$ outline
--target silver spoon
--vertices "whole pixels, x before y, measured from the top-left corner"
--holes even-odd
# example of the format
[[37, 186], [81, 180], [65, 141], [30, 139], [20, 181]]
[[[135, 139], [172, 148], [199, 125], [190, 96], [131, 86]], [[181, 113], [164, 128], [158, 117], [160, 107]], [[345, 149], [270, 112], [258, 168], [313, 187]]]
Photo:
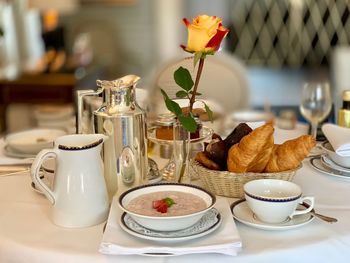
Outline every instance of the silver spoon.
[[[329, 223], [334, 223], [338, 221], [336, 218], [334, 218], [320, 214], [315, 212], [313, 208], [310, 212], [310, 214], [315, 215], [313, 216], [317, 217], [322, 220]], [[307, 208], [310, 206], [310, 205], [304, 202], [301, 204]]]

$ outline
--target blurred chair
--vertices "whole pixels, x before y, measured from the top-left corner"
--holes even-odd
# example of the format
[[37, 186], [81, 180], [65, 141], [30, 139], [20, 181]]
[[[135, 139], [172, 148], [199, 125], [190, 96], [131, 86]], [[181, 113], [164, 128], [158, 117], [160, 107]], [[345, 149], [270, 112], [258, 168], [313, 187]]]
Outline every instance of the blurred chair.
[[[205, 60], [204, 66], [199, 85], [198, 92], [202, 94], [199, 98], [205, 100], [216, 102], [220, 105], [225, 113], [229, 113], [238, 109], [247, 108], [249, 105], [249, 86], [245, 68], [241, 62], [231, 54], [219, 52], [213, 56], [208, 55]], [[148, 109], [150, 114], [158, 114], [167, 111], [161, 94], [159, 89], [161, 88], [166, 91], [170, 98], [175, 98], [175, 92], [181, 89], [175, 82], [173, 77], [174, 71], [181, 66], [187, 68], [191, 73], [193, 80], [195, 80], [197, 68], [193, 69], [193, 57], [181, 57], [166, 63], [158, 68], [149, 83], [152, 94]]]

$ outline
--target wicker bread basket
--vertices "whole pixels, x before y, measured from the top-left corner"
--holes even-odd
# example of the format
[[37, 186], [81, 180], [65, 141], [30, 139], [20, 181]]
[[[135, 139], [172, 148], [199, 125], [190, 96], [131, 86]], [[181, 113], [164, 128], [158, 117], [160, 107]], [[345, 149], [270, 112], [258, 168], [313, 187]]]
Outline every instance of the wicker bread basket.
[[234, 173], [226, 171], [219, 171], [211, 170], [203, 166], [195, 160], [191, 160], [191, 166], [192, 172], [199, 177], [202, 183], [204, 188], [216, 195], [229, 197], [236, 198], [243, 198], [244, 196], [243, 185], [248, 182], [253, 180], [260, 179], [279, 179], [289, 181], [293, 179], [296, 172], [301, 166], [295, 169], [281, 172], [273, 173], [254, 173], [250, 172], [244, 173]]

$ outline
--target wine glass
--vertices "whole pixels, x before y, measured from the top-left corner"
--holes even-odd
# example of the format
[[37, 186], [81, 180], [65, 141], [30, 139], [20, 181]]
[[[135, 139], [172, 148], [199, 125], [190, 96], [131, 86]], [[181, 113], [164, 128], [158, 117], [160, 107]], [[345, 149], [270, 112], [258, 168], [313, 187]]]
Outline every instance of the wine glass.
[[326, 83], [306, 83], [303, 88], [301, 101], [300, 108], [301, 113], [305, 118], [307, 120], [311, 123], [311, 134], [316, 140], [317, 130], [318, 124], [326, 118], [330, 112], [332, 107], [332, 101], [330, 89], [329, 84], [325, 82]]

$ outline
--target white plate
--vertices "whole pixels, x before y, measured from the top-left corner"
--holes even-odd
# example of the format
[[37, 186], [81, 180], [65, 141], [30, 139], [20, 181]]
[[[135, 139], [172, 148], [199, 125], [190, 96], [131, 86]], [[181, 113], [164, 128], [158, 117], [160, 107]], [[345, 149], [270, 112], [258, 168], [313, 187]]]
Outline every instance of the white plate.
[[37, 154], [40, 150], [53, 147], [53, 143], [56, 138], [65, 135], [66, 133], [65, 131], [58, 129], [33, 129], [29, 130], [23, 131], [10, 134], [5, 137], [5, 143], [9, 146], [15, 151], [19, 153], [33, 154]]
[[329, 158], [327, 154], [323, 154], [322, 156], [321, 154], [321, 160], [322, 164], [332, 169], [343, 172], [348, 173], [350, 173], [350, 169], [339, 165]]
[[60, 120], [69, 118], [74, 115], [74, 107], [70, 105], [41, 105], [34, 108], [34, 116], [38, 121], [51, 120], [56, 120], [60, 119]]
[[35, 154], [23, 153], [18, 152], [13, 149], [7, 145], [5, 145], [3, 150], [4, 154], [5, 155], [9, 157], [16, 158], [35, 158], [36, 155]]
[[222, 221], [221, 216], [217, 209], [213, 208], [204, 214], [202, 218], [198, 222], [192, 226], [182, 230], [174, 231], [157, 231], [148, 229], [140, 225], [133, 220], [127, 213], [123, 213], [119, 222], [122, 229], [128, 233], [134, 236], [144, 239], [156, 241], [170, 242], [179, 241], [183, 241], [201, 237], [207, 235], [212, 232], [216, 230], [220, 225]]
[[243, 110], [241, 111], [236, 111], [231, 114], [230, 117], [234, 122], [265, 122], [270, 120], [273, 119], [273, 114], [269, 112], [254, 110]]
[[317, 146], [313, 147], [307, 157], [314, 157], [319, 156], [325, 153], [325, 152], [321, 146], [319, 145], [315, 145]]
[[[257, 218], [255, 214], [251, 211], [245, 199], [242, 199], [235, 202], [231, 205], [231, 211], [234, 218], [240, 222], [249, 226], [260, 229], [267, 230], [277, 231], [293, 229], [307, 224], [311, 222], [314, 218], [314, 216], [310, 214], [305, 214], [296, 216], [285, 221], [281, 223], [276, 224], [268, 223], [262, 221]], [[304, 206], [300, 206], [300, 208]]]
[[312, 167], [321, 172], [332, 176], [341, 178], [346, 179], [350, 179], [350, 173], [348, 173], [341, 171], [336, 170], [322, 164], [321, 158], [319, 157], [314, 157], [310, 159], [310, 163]]
[[241, 110], [233, 112], [227, 115], [225, 119], [224, 129], [226, 134], [228, 135], [232, 130], [235, 127], [240, 123], [246, 123], [250, 128], [255, 129], [265, 124], [265, 123], [273, 118], [273, 114], [269, 112], [260, 111], [256, 110]]

